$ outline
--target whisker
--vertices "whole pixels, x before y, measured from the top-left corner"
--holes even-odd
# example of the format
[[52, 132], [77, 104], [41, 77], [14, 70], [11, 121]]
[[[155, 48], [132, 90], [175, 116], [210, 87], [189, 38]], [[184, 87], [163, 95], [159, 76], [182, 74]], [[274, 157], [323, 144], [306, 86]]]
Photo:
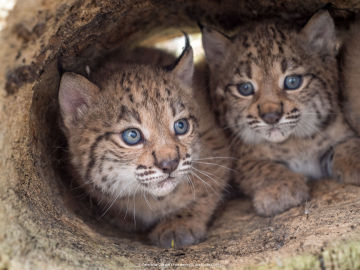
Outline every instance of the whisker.
[[214, 165], [227, 169], [231, 171], [238, 172], [237, 170], [233, 169], [223, 165], [215, 163], [205, 162], [197, 161], [193, 161], [191, 162], [196, 163], [210, 165]]
[[205, 157], [207, 158], [194, 159], [192, 160], [198, 161], [215, 159], [229, 159], [238, 160], [238, 158], [232, 157]]
[[105, 215], [110, 209], [122, 194], [120, 191], [115, 198], [110, 204], [107, 208], [102, 214], [99, 218], [100, 219], [105, 216]]
[[150, 210], [153, 210], [150, 204], [149, 203], [149, 202], [146, 196], [146, 192], [144, 189], [142, 193], [145, 201]]
[[128, 193], [127, 198], [126, 210], [124, 215], [123, 220], [125, 220], [126, 216], [127, 216], [129, 204], [130, 198], [130, 193]]
[[137, 184], [137, 186], [133, 194], [133, 218], [135, 228], [136, 226], [136, 208], [135, 195], [136, 195], [138, 188], [139, 190], [140, 184]]
[[[317, 113], [307, 112], [303, 112], [300, 114], [313, 115], [319, 115]], [[330, 112], [326, 114], [336, 115], [339, 115], [339, 113], [332, 113]]]
[[207, 190], [207, 186], [211, 188], [211, 190], [215, 193], [217, 193], [211, 185], [205, 181], [198, 175], [193, 171], [191, 171], [192, 176], [193, 175], [197, 178], [204, 184], [207, 185], [204, 187], [206, 187]]
[[195, 202], [196, 198], [196, 193], [194, 184], [191, 179], [188, 175], [186, 175], [187, 179], [187, 181], [190, 185], [192, 189], [193, 193], [193, 199]]
[[196, 169], [197, 168], [191, 167], [201, 174], [205, 176], [214, 182], [214, 184], [215, 184], [219, 187], [221, 187], [220, 183], [219, 185], [219, 180], [212, 177], [217, 177], [216, 175], [212, 174], [211, 175], [208, 173], [204, 171]]

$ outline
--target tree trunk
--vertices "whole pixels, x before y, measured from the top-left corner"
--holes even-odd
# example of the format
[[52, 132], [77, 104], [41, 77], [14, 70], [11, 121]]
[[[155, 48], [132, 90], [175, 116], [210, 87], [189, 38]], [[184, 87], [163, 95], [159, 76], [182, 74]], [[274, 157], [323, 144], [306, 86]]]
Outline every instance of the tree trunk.
[[[84, 73], [83, 67], [94, 62], [107, 52], [123, 47], [135, 46], [146, 39], [155, 41], [181, 34], [178, 29], [193, 32], [198, 31], [196, 21], [231, 31], [244, 20], [281, 15], [302, 22], [326, 4], [326, 0], [241, 1], [233, 0], [223, 1], [201, 0], [196, 1], [166, 0], [105, 0], [101, 1], [85, 0], [19, 0], [10, 13], [0, 34], [0, 247], [0, 269], [120, 269], [146, 265], [201, 266], [205, 268], [270, 269], [360, 269], [360, 187], [344, 186], [331, 181], [321, 181], [312, 186], [312, 201], [272, 218], [263, 218], [255, 215], [247, 198], [232, 200], [219, 211], [211, 227], [206, 241], [190, 248], [165, 250], [149, 245], [145, 236], [120, 233], [104, 219], [96, 220], [90, 200], [80, 199], [63, 165], [64, 140], [57, 126], [57, 95], [60, 72], [66, 69]], [[360, 8], [360, 1], [339, 1], [330, 9], [339, 26], [344, 26]]]

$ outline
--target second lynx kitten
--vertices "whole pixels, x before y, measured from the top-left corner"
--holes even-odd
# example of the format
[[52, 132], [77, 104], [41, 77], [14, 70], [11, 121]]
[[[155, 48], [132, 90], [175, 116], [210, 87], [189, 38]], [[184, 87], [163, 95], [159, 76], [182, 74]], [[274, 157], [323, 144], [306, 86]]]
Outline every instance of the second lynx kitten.
[[205, 237], [208, 222], [220, 200], [228, 178], [228, 156], [226, 140], [216, 126], [203, 91], [192, 87], [193, 69], [192, 48], [188, 45], [179, 59], [175, 61], [170, 70], [154, 66], [108, 62], [93, 72], [90, 81], [84, 77], [73, 73], [66, 73], [62, 76], [59, 91], [59, 101], [64, 131], [68, 141], [72, 165], [78, 181], [92, 197], [111, 211], [120, 225], [128, 229], [134, 226], [143, 230], [153, 228], [149, 235], [152, 243], [164, 247], [181, 247], [197, 243]]
[[221, 33], [208, 28], [203, 28], [203, 44], [211, 74], [211, 89], [213, 98], [219, 111], [220, 119], [224, 126], [231, 131], [234, 138], [234, 155], [240, 158], [237, 162], [237, 181], [242, 190], [252, 198], [256, 212], [261, 215], [271, 216], [301, 203], [309, 198], [307, 179], [331, 176], [345, 183], [360, 184], [360, 140], [348, 126], [338, 104], [338, 76], [336, 56], [335, 26], [328, 12], [321, 11], [313, 16], [307, 24], [300, 30], [283, 22], [270, 21], [252, 23], [241, 27], [238, 35], [230, 39]]

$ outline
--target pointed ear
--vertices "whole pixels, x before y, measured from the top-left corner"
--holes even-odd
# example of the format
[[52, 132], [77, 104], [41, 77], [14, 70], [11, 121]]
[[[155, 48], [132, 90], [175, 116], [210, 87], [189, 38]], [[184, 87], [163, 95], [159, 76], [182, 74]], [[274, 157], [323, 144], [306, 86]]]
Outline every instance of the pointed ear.
[[99, 92], [99, 88], [84, 77], [74, 73], [68, 72], [63, 74], [61, 78], [58, 97], [59, 101], [61, 115], [64, 122], [65, 127], [69, 129], [69, 128], [73, 127], [77, 120], [79, 120], [84, 112], [90, 105], [95, 96]]
[[202, 42], [206, 57], [208, 63], [211, 70], [215, 70], [219, 68], [222, 64], [224, 60], [226, 51], [231, 44], [232, 43], [231, 39], [224, 34], [211, 28], [207, 27], [202, 27]]
[[336, 54], [336, 37], [334, 21], [328, 12], [323, 10], [318, 12], [314, 15], [312, 17], [301, 31], [300, 34], [300, 41], [303, 45], [306, 51], [316, 54], [320, 54], [321, 56], [334, 55]]
[[188, 87], [192, 87], [193, 81], [194, 68], [193, 55], [193, 51], [191, 46], [190, 45], [189, 39], [186, 33], [184, 33], [186, 42], [185, 47], [182, 53], [176, 61], [173, 66], [171, 70], [171, 73], [183, 84]]

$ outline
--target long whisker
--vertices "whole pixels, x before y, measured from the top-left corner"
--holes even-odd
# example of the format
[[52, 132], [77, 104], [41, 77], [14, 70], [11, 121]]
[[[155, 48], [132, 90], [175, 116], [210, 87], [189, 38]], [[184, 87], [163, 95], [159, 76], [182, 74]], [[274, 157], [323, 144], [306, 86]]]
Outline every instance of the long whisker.
[[[307, 112], [303, 112], [300, 114], [314, 115], [319, 115], [317, 113]], [[326, 114], [339, 115], [339, 113], [333, 113], [330, 112]]]
[[193, 193], [193, 199], [195, 202], [196, 198], [196, 193], [194, 183], [193, 184], [191, 177], [190, 179], [189, 175], [186, 175], [187, 179], [187, 181], [190, 185], [192, 189]]
[[232, 157], [217, 157], [213, 156], [215, 157], [208, 157], [204, 158], [194, 159], [192, 160], [199, 161], [205, 160], [220, 159], [231, 159], [238, 160], [238, 158]]
[[204, 170], [202, 170], [193, 166], [191, 166], [191, 168], [197, 170], [198, 171], [202, 171], [208, 173], [208, 174], [213, 176], [218, 177], [218, 176], [211, 172], [208, 172]]
[[191, 161], [194, 163], [204, 164], [209, 165], [215, 165], [221, 167], [225, 169], [227, 169], [231, 171], [238, 172], [237, 170], [233, 169], [223, 165], [215, 163], [207, 162], [195, 161]]
[[114, 204], [123, 193], [121, 192], [119, 192], [115, 198], [110, 204], [107, 208], [102, 214], [99, 218], [100, 219], [107, 213]]
[[211, 190], [215, 193], [217, 193], [211, 185], [205, 181], [198, 175], [193, 171], [191, 171], [192, 176], [193, 175], [201, 181], [202, 183], [211, 188]]
[[135, 228], [136, 226], [136, 205], [135, 198], [138, 188], [139, 190], [140, 184], [137, 184], [137, 186], [133, 194], [133, 218]]
[[130, 198], [130, 193], [128, 193], [127, 198], [126, 210], [123, 218], [125, 221], [126, 216], [127, 216], [129, 204]]
[[193, 166], [192, 169], [196, 170], [196, 171], [205, 176], [214, 182], [214, 184], [218, 186], [218, 187], [222, 187], [221, 186], [218, 181], [220, 180], [214, 178], [217, 176], [213, 174], [212, 173], [213, 177], [206, 172], [195, 168]]
[[146, 196], [146, 192], [144, 189], [142, 193], [145, 201], [150, 210], [153, 210]]

